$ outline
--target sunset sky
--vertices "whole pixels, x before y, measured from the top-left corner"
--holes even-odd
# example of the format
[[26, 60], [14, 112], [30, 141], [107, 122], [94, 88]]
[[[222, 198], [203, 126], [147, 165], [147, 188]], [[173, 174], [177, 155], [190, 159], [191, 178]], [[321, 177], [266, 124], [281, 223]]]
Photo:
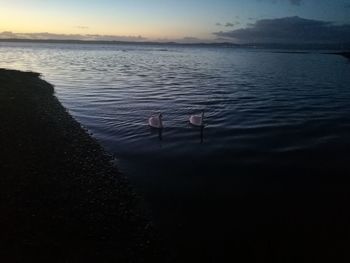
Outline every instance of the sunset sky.
[[[262, 24], [258, 24], [262, 19], [274, 22], [276, 18], [292, 18], [284, 20], [276, 20], [278, 25], [282, 21], [287, 27], [291, 24], [310, 24], [310, 21], [316, 21], [316, 25], [322, 27], [330, 25], [338, 30], [344, 24], [350, 24], [350, 0], [219, 0], [128, 0], [17, 0], [0, 0], [0, 30], [2, 37], [20, 34], [31, 37], [46, 37], [41, 33], [48, 32], [48, 38], [55, 34], [58, 39], [61, 35], [74, 34], [73, 39], [85, 35], [100, 35], [95, 38], [102, 36], [112, 39], [173, 40], [185, 40], [194, 41], [198, 39], [203, 40], [228, 39], [239, 41], [243, 34], [246, 39], [246, 32], [238, 31], [256, 27], [260, 29]], [[346, 26], [341, 29], [342, 35], [350, 31]], [[257, 39], [255, 35], [247, 38]], [[332, 24], [321, 24], [326, 21]]]

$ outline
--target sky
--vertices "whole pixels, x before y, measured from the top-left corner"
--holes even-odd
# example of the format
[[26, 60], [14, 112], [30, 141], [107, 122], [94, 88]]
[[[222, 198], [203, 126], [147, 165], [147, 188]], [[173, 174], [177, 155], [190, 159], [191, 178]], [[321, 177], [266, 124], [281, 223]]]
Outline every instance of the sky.
[[331, 39], [335, 41], [350, 41], [347, 35], [350, 31], [350, 0], [184, 0], [0, 0], [0, 38], [38, 38], [120, 40], [143, 41], [180, 41], [184, 42], [209, 41], [258, 42], [269, 42], [292, 41], [296, 34], [301, 41], [325, 41]]

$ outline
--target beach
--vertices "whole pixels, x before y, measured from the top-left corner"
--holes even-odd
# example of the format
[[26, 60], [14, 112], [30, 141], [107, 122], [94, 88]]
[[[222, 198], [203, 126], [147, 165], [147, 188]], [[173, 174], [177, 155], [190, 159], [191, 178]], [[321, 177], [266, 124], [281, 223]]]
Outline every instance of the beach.
[[136, 195], [124, 176], [117, 171], [112, 159], [78, 122], [74, 120], [54, 95], [54, 89], [52, 85], [42, 80], [38, 73], [0, 69], [0, 119], [1, 123], [0, 134], [0, 209], [1, 213], [0, 222], [0, 262], [100, 262], [101, 258], [105, 262], [148, 262], [157, 258], [160, 254], [150, 217], [142, 204], [142, 199]]

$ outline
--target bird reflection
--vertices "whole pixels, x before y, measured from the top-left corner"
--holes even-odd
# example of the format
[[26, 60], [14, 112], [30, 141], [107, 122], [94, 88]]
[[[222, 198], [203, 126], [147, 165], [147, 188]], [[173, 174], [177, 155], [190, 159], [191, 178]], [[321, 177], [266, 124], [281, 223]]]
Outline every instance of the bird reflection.
[[159, 141], [161, 142], [163, 139], [163, 128], [152, 128], [151, 126], [150, 130], [150, 134], [151, 134], [158, 137]]
[[200, 143], [203, 144], [204, 142], [204, 126], [201, 126], [200, 129]]
[[163, 129], [158, 129], [158, 137], [161, 142], [162, 140], [162, 135]]

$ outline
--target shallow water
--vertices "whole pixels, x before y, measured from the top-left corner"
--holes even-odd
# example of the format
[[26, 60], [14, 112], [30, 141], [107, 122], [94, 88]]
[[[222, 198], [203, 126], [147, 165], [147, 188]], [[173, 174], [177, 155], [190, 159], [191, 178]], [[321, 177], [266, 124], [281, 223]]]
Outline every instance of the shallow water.
[[[347, 174], [350, 150], [350, 62], [340, 56], [315, 53], [307, 54], [274, 53], [267, 50], [166, 46], [5, 43], [0, 43], [0, 67], [41, 72], [44, 79], [54, 84], [57, 97], [77, 120], [87, 127], [106, 149], [115, 154], [120, 168], [145, 197], [147, 203], [154, 212], [156, 221], [175, 232], [183, 227], [188, 234], [203, 217], [204, 211], [221, 215], [210, 219], [213, 224], [225, 217], [231, 218], [232, 213], [227, 211], [227, 205], [239, 195], [260, 192], [307, 191], [311, 189], [331, 188], [330, 181], [323, 177], [331, 174], [342, 176]], [[156, 112], [163, 112], [165, 127], [161, 134], [147, 126], [147, 117]], [[205, 127], [203, 131], [188, 124], [188, 116], [203, 110], [205, 114]], [[222, 239], [226, 235], [220, 231], [208, 235], [213, 239]], [[198, 236], [201, 230], [193, 230], [193, 236]], [[222, 227], [228, 229], [229, 219]], [[204, 220], [208, 226], [212, 225]]]

